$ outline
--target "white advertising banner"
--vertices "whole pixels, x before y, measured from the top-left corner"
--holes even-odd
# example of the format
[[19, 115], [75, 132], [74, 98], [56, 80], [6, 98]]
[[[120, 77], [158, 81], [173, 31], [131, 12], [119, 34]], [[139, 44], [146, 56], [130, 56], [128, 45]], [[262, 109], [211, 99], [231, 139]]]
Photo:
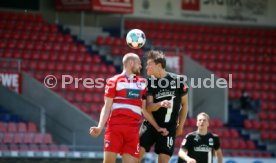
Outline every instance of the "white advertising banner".
[[21, 78], [21, 73], [11, 72], [0, 72], [0, 84], [6, 87], [15, 92], [20, 94], [21, 92], [22, 81]]
[[126, 15], [127, 17], [144, 18], [165, 19], [182, 21], [197, 22], [205, 22], [231, 24], [260, 25], [265, 26], [276, 26], [276, 21], [275, 17], [276, 13], [276, 0], [134, 0], [134, 10], [133, 14]]

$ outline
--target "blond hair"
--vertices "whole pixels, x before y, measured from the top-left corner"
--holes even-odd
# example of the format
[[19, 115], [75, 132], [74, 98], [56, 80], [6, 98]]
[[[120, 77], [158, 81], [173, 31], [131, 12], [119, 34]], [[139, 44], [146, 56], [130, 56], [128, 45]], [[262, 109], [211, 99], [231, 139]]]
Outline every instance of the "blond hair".
[[197, 117], [198, 119], [198, 116], [202, 115], [206, 117], [209, 122], [209, 120], [210, 118], [208, 114], [204, 112], [202, 112], [198, 114]]

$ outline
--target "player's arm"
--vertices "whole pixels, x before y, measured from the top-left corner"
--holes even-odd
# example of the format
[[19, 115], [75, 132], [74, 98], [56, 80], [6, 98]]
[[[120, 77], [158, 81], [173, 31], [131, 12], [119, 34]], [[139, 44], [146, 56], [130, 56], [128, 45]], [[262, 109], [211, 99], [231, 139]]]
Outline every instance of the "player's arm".
[[178, 156], [182, 159], [186, 161], [188, 162], [186, 163], [197, 163], [195, 162], [197, 161], [192, 158], [188, 156], [188, 151], [186, 149], [182, 148], [181, 148], [178, 153]]
[[188, 111], [188, 94], [184, 95], [186, 96], [182, 96], [181, 100], [181, 104], [182, 108], [179, 114], [178, 119], [178, 123], [179, 123], [177, 127], [176, 134], [176, 136], [178, 136], [182, 134], [183, 133], [183, 129], [186, 119]]
[[160, 102], [156, 103], [153, 102], [153, 96], [147, 96], [147, 101], [146, 99], [147, 103], [147, 110], [152, 112], [155, 111], [156, 111], [161, 107], [169, 108], [171, 105], [169, 101], [168, 100], [164, 100]]
[[166, 128], [161, 128], [157, 123], [152, 115], [152, 113], [146, 109], [146, 100], [143, 100], [142, 108], [142, 112], [145, 119], [159, 132], [164, 136], [168, 135], [169, 132], [168, 132]]
[[107, 97], [105, 97], [104, 100], [105, 102], [103, 107], [101, 111], [100, 118], [99, 122], [97, 127], [91, 127], [90, 130], [90, 135], [94, 137], [100, 136], [101, 132], [105, 126], [106, 122], [109, 117], [113, 101], [113, 98]]
[[223, 163], [223, 156], [221, 148], [220, 148], [216, 150], [215, 149], [215, 154], [217, 159], [217, 163]]

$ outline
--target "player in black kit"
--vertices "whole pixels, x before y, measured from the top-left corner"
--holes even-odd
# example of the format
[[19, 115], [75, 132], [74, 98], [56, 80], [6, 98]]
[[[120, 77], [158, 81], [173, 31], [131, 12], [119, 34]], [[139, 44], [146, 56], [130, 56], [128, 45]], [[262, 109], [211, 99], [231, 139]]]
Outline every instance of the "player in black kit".
[[209, 120], [209, 115], [203, 112], [197, 115], [197, 127], [198, 127], [197, 131], [192, 132], [188, 134], [187, 134], [182, 143], [182, 146], [178, 154], [179, 156], [178, 163], [213, 163], [213, 152], [215, 151], [218, 163], [222, 163], [222, 151], [220, 147], [220, 141], [218, 135], [214, 134], [208, 132]]
[[143, 123], [140, 130], [140, 160], [142, 160], [144, 153], [149, 151], [152, 145], [155, 143], [155, 151], [158, 155], [158, 162], [167, 163], [172, 155], [174, 150], [175, 141], [175, 137], [182, 134], [183, 130], [184, 123], [186, 119], [188, 108], [188, 94], [187, 96], [188, 89], [184, 82], [184, 77], [171, 73], [165, 71], [166, 64], [166, 60], [164, 54], [159, 51], [151, 51], [148, 53], [147, 64], [147, 75], [152, 76], [148, 79], [147, 102], [147, 109], [152, 112], [153, 116], [160, 127], [165, 127], [169, 131], [168, 135], [164, 136], [157, 132], [152, 125], [145, 121]]

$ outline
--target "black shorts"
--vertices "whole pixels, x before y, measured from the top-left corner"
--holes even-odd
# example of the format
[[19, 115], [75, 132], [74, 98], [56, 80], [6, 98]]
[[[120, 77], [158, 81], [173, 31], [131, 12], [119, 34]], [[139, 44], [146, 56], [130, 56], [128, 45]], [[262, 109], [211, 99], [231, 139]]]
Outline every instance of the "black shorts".
[[143, 122], [140, 129], [140, 146], [144, 148], [145, 148], [146, 152], [149, 152], [150, 149], [153, 144], [155, 144], [155, 153], [158, 154], [163, 153], [161, 154], [166, 154], [170, 156], [172, 156], [174, 151], [175, 143], [175, 134], [176, 130], [175, 127], [168, 129], [169, 133], [167, 136], [163, 136], [159, 133], [157, 131], [154, 127], [147, 122]]

